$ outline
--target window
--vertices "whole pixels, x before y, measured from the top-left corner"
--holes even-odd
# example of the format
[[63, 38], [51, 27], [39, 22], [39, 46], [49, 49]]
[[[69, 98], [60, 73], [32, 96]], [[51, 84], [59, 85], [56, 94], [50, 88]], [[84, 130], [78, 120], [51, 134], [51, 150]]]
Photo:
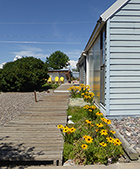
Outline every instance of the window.
[[101, 44], [100, 48], [101, 48], [100, 52], [101, 50], [100, 57], [100, 93], [101, 91], [100, 96], [100, 101], [104, 106], [105, 104], [105, 46], [106, 34], [105, 27], [101, 33], [100, 39], [101, 41], [100, 46]]

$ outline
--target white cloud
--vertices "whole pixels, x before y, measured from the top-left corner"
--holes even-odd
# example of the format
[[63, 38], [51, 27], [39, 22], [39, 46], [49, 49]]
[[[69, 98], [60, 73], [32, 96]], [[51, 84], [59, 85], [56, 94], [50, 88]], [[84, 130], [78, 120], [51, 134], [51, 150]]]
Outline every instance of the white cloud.
[[25, 50], [22, 50], [18, 52], [11, 52], [14, 54], [20, 56], [25, 56], [23, 57], [28, 56], [26, 57], [32, 56], [38, 58], [45, 59], [48, 55], [43, 53], [44, 51], [42, 49], [38, 48], [31, 47], [30, 49], [29, 47], [27, 48], [26, 46]]
[[78, 61], [72, 60], [68, 61], [70, 62], [70, 69], [76, 69], [76, 65]]
[[1, 70], [6, 63], [5, 61], [4, 63], [0, 64], [0, 68]]
[[75, 50], [71, 51], [67, 51], [63, 52], [66, 53], [68, 57], [72, 60], [78, 60], [79, 56], [80, 58], [80, 52], [82, 51], [78, 50]]
[[17, 59], [21, 59], [22, 57], [18, 55], [16, 55], [13, 61], [16, 61]]

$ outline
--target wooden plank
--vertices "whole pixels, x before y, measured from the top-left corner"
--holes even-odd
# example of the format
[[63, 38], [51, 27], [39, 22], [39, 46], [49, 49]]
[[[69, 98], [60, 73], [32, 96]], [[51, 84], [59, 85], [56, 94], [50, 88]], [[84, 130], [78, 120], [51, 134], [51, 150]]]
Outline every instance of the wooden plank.
[[111, 92], [110, 97], [110, 98], [115, 99], [113, 98], [120, 99], [128, 99], [126, 98], [130, 99], [128, 98], [135, 99], [140, 99], [140, 93], [132, 94], [123, 94], [119, 93], [117, 94], [112, 94]]
[[135, 71], [134, 70], [130, 71], [112, 71], [111, 69], [110, 74], [110, 76], [129, 76], [127, 75], [132, 76], [139, 76], [140, 74], [140, 70], [138, 71], [139, 70]]
[[110, 65], [110, 70], [119, 70], [123, 71], [124, 69], [124, 71], [129, 70], [130, 71], [131, 70], [135, 70], [133, 71], [138, 70], [139, 72], [140, 68], [140, 65], [134, 65], [136, 66], [132, 65], [127, 66], [129, 65]]
[[116, 109], [114, 110], [118, 109], [116, 110], [127, 110], [125, 111], [129, 110], [133, 110], [137, 109], [138, 110], [139, 109], [140, 111], [140, 105], [136, 104], [133, 106], [128, 104], [126, 105], [118, 105], [114, 104], [116, 105], [110, 105], [110, 109], [112, 110]]
[[133, 59], [110, 59], [110, 64], [114, 64], [118, 65], [116, 64], [123, 65], [125, 64], [126, 66], [126, 64], [131, 65], [129, 64], [133, 65], [132, 64], [138, 65], [136, 64], [140, 65], [140, 57], [139, 59], [135, 59], [131, 58]]
[[112, 88], [110, 89], [110, 93], [136, 93], [140, 92], [140, 88], [136, 88], [132, 87], [134, 88], [130, 87], [132, 88], [126, 88], [124, 85], [124, 88]]
[[[122, 29], [126, 28], [124, 29], [130, 28], [128, 29], [132, 28], [132, 29], [136, 28], [140, 28], [140, 23], [128, 22], [130, 23], [124, 22], [110, 22], [110, 28], [124, 28]], [[126, 33], [127, 33], [127, 32], [126, 31]]]
[[133, 10], [136, 9], [134, 10], [138, 9], [139, 11], [140, 7], [140, 4], [127, 4], [127, 5], [123, 7], [124, 8], [122, 9]]
[[140, 87], [140, 83], [134, 82], [116, 82], [114, 83], [110, 83], [110, 87], [118, 87], [118, 88], [126, 86], [124, 87]]
[[[137, 35], [129, 35], [129, 36], [126, 34], [120, 35], [122, 36], [118, 35], [112, 34], [110, 36], [110, 40], [121, 40], [125, 41], [129, 40], [127, 41], [131, 40], [132, 42], [137, 40], [138, 42], [140, 39], [140, 35], [135, 36]], [[127, 31], [127, 30], [126, 29], [126, 31]]]
[[110, 52], [117, 52], [115, 53], [120, 52], [120, 53], [123, 52], [121, 53], [127, 52], [125, 53], [130, 52], [135, 52], [133, 53], [138, 52], [140, 53], [140, 47], [131, 47], [133, 48], [129, 47], [123, 47], [119, 46], [117, 47], [111, 46], [110, 48]]
[[110, 58], [114, 59], [112, 58], [114, 58], [118, 59], [116, 58], [121, 59], [133, 59], [131, 58], [136, 59], [140, 59], [140, 54], [138, 53], [126, 53], [128, 54], [124, 53], [111, 53], [110, 56]]
[[[115, 77], [110, 77], [110, 81], [113, 82], [117, 81], [126, 82], [124, 81], [132, 82], [136, 82], [140, 81], [140, 76], [132, 77], [134, 76], [130, 77], [124, 77], [126, 76], [122, 77], [118, 77], [114, 76]], [[125, 87], [125, 86], [124, 85], [124, 87]]]
[[132, 28], [133, 29], [127, 29], [127, 32], [126, 29], [122, 28], [117, 29], [119, 28], [112, 28], [111, 27], [110, 32], [111, 35], [115, 34], [120, 36], [124, 34], [129, 35], [135, 35], [135, 36], [140, 34], [140, 29], [136, 29]]
[[119, 16], [117, 15], [124, 16], [140, 16], [140, 9], [138, 12], [137, 10], [131, 11], [133, 10], [128, 11], [124, 10], [121, 10], [114, 15], [117, 16], [115, 15]]
[[118, 116], [126, 116], [124, 115], [131, 116], [135, 116], [139, 115], [140, 110], [136, 110], [132, 109], [126, 111], [125, 109], [123, 110], [111, 110], [110, 108], [110, 116], [115, 116], [116, 118], [116, 114]]
[[[62, 166], [63, 150], [63, 144], [64, 142], [63, 137], [60, 131], [57, 127], [58, 124], [62, 124], [65, 125], [67, 120], [67, 115], [66, 110], [68, 107], [68, 103], [69, 95], [63, 94], [64, 98], [61, 94], [55, 94], [54, 97], [48, 98], [50, 97], [42, 98], [45, 99], [36, 103], [31, 107], [24, 111], [18, 116], [0, 128], [0, 135], [1, 139], [0, 141], [0, 145], [3, 149], [3, 151], [0, 151], [0, 159], [3, 160], [19, 161], [19, 160], [23, 161], [27, 161], [36, 160], [44, 161], [51, 160], [56, 166], [57, 160]], [[57, 100], [58, 96], [61, 101]]]
[[136, 104], [140, 104], [140, 99], [120, 99], [122, 100], [116, 99], [110, 99], [110, 104], [119, 104], [119, 105], [123, 104], [127, 104], [132, 105], [132, 106]]

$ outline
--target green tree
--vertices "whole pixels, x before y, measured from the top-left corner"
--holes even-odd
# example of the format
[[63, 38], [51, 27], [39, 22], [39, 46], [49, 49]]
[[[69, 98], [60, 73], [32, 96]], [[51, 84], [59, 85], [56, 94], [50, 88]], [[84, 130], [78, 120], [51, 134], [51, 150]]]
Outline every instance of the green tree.
[[56, 51], [53, 53], [48, 57], [46, 57], [46, 63], [47, 67], [51, 70], [52, 69], [62, 69], [64, 67], [69, 66], [67, 65], [69, 60], [70, 60], [68, 56], [62, 52], [60, 51]]
[[13, 62], [10, 62], [4, 65], [0, 75], [1, 81], [1, 90], [4, 91], [19, 91], [26, 92], [30, 91], [39, 90], [44, 83], [45, 83], [45, 79], [48, 79], [48, 73], [47, 75], [48, 70], [45, 63], [39, 59], [32, 57], [24, 57], [22, 58], [17, 60]]

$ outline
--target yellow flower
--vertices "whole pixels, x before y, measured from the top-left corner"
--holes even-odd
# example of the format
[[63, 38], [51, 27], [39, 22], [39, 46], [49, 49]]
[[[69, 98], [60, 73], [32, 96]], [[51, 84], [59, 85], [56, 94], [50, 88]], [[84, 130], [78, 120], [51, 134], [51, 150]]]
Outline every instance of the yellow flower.
[[63, 129], [68, 129], [68, 126], [64, 126]]
[[107, 124], [111, 124], [111, 120], [107, 119], [106, 122]]
[[103, 124], [101, 123], [97, 123], [96, 126], [99, 127], [103, 127]]
[[97, 132], [100, 130], [98, 129], [94, 130]]
[[91, 121], [90, 120], [86, 120], [84, 121], [88, 124], [91, 124]]
[[92, 112], [92, 109], [89, 109], [90, 112]]
[[107, 121], [107, 119], [103, 118], [100, 119], [106, 123]]
[[122, 144], [120, 140], [117, 138], [115, 139], [114, 140], [114, 145], [118, 145]]
[[108, 145], [106, 143], [102, 142], [98, 144], [102, 145], [100, 146], [106, 147]]
[[107, 135], [107, 133], [108, 135], [107, 130], [104, 130], [104, 129], [100, 131], [101, 135]]
[[92, 109], [96, 109], [97, 107], [93, 105], [94, 106], [91, 106]]
[[93, 139], [92, 137], [88, 136], [85, 138], [85, 141], [88, 143], [92, 143]]
[[104, 113], [97, 112], [96, 115], [98, 116], [102, 116], [103, 114]]
[[84, 138], [85, 139], [89, 136], [86, 135], [82, 137]]
[[69, 132], [69, 128], [64, 128], [63, 131], [64, 133]]
[[113, 134], [117, 133], [113, 130], [111, 130], [109, 131]]
[[107, 139], [107, 142], [113, 143], [114, 142], [114, 138], [110, 137], [105, 138]]
[[86, 144], [82, 144], [81, 148], [82, 146], [82, 149], [87, 149], [88, 147], [88, 145]]
[[77, 130], [73, 127], [68, 130], [71, 132], [71, 133], [76, 131]]
[[56, 126], [58, 127], [56, 128], [63, 129], [64, 126], [60, 124]]

